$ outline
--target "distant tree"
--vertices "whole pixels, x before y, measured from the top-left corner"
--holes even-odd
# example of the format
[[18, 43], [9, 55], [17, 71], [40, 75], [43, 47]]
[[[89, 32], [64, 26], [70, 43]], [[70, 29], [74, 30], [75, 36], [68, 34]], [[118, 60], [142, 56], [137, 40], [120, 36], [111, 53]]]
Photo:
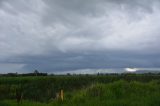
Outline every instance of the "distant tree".
[[67, 73], [67, 76], [71, 76], [71, 74], [69, 73]]
[[39, 74], [38, 70], [35, 70], [34, 73], [36, 76]]
[[100, 74], [98, 71], [97, 75], [99, 76]]

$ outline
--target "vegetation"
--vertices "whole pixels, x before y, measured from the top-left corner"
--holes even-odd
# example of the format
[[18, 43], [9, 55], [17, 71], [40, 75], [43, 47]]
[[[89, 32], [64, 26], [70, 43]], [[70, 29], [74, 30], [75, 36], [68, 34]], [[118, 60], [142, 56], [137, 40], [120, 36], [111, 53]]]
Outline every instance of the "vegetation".
[[[50, 76], [35, 76], [19, 77], [21, 76], [15, 77], [0, 77], [0, 106], [18, 106], [16, 105], [25, 106], [92, 106], [148, 106], [160, 106], [160, 76], [157, 74], [112, 74], [110, 75], [82, 75]], [[64, 91], [64, 99], [63, 101], [57, 98], [57, 94], [62, 90]]]

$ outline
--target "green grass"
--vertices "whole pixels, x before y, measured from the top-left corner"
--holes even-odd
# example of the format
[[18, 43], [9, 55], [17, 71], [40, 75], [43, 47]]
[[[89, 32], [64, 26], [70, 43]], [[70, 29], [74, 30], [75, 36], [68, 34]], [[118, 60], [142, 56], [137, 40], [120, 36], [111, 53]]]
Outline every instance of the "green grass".
[[[30, 101], [26, 100], [22, 102], [23, 103], [18, 106], [160, 106], [160, 83], [157, 79], [157, 81], [152, 81], [144, 83], [144, 82], [131, 81], [131, 82], [121, 80], [117, 81], [114, 81], [116, 82], [106, 84], [98, 83], [93, 84], [85, 88], [79, 89], [81, 90], [76, 90], [69, 92], [70, 91], [65, 92], [64, 102], [63, 100], [63, 102], [55, 100], [51, 100], [47, 103], [43, 103]], [[16, 101], [12, 100], [5, 100], [0, 102], [0, 106], [17, 106], [17, 105]]]
[[0, 102], [0, 106], [50, 106], [48, 104], [35, 102], [28, 101], [24, 101], [20, 104], [18, 105], [16, 101], [12, 100], [7, 100]]

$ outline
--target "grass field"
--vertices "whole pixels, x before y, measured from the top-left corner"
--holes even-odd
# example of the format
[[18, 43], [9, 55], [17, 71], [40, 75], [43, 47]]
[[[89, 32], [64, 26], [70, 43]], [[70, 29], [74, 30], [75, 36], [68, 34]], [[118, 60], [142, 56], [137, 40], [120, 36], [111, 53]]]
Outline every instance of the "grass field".
[[[145, 76], [146, 80], [142, 79], [143, 77], [138, 75], [136, 78], [134, 75], [135, 80], [129, 80], [134, 76], [126, 77], [129, 79], [121, 78], [121, 76], [110, 76], [109, 75], [110, 81], [112, 77], [112, 81], [107, 82], [103, 80], [98, 79], [99, 76], [90, 77], [97, 80], [95, 81], [87, 80], [87, 79], [91, 79], [88, 76], [79, 77], [78, 80], [76, 76], [69, 77], [65, 77], [63, 76], [55, 78], [43, 77], [37, 77], [30, 79], [30, 77], [20, 78], [1, 78], [0, 81], [0, 98], [1, 96], [0, 106], [16, 106], [18, 105], [15, 98], [14, 99], [15, 93], [15, 89], [22, 89], [24, 93], [24, 97], [23, 98], [22, 103], [19, 104], [19, 106], [160, 106], [160, 81], [156, 75], [156, 79], [154, 76], [150, 77]], [[61, 89], [65, 90], [64, 91], [64, 99], [63, 101], [54, 98], [55, 92], [59, 91]], [[106, 79], [109, 77], [107, 76], [101, 76], [100, 78]], [[79, 82], [77, 86], [77, 84], [72, 82], [73, 79], [76, 82], [80, 81]], [[61, 86], [61, 88], [58, 84], [63, 85], [64, 82], [66, 86], [67, 87]], [[52, 84], [55, 86], [50, 86], [52, 81], [56, 81]], [[82, 81], [86, 78], [86, 81], [87, 82]], [[52, 88], [53, 92], [50, 92]], [[56, 86], [56, 82], [57, 80], [57, 84]], [[18, 84], [20, 83], [21, 85]]]

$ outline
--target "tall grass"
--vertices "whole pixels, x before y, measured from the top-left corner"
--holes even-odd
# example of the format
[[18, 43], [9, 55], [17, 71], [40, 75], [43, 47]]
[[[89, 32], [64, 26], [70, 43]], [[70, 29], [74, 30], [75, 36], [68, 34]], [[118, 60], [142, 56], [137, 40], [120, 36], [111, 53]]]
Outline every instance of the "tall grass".
[[[51, 99], [47, 101], [43, 97], [41, 94], [42, 90], [43, 92], [47, 92], [49, 93], [45, 96], [50, 95], [54, 92], [49, 91], [51, 90], [43, 89], [44, 88], [49, 87], [51, 86], [46, 84], [43, 88], [43, 86], [44, 85], [40, 85], [35, 89], [34, 86], [35, 83], [28, 85], [27, 84], [27, 88], [29, 85], [28, 91], [29, 93], [29, 90], [31, 95], [30, 95], [26, 98], [24, 98], [24, 100], [20, 106], [160, 106], [160, 80], [154, 80], [147, 82], [133, 81], [121, 80], [117, 80], [119, 81], [115, 81], [108, 83], [99, 82], [95, 81], [95, 82], [91, 84], [88, 84], [88, 88], [87, 86], [85, 86], [80, 89], [68, 90], [64, 90], [64, 99], [65, 100], [61, 101], [55, 99]], [[17, 102], [12, 98], [9, 100], [1, 100], [0, 102], [0, 106], [17, 106]], [[42, 101], [37, 101], [32, 99], [30, 100], [27, 98], [30, 97], [30, 96], [41, 96]], [[9, 86], [11, 85], [5, 86], [2, 84], [0, 88], [3, 89], [3, 87], [9, 90], [9, 92], [13, 90], [6, 87], [11, 87]], [[37, 92], [32, 92], [32, 86], [35, 90]], [[10, 96], [13, 97], [14, 93]], [[54, 84], [53, 86], [53, 91], [54, 89]], [[43, 102], [43, 98], [44, 99], [45, 102]], [[41, 87], [42, 87], [42, 88], [38, 88]]]

